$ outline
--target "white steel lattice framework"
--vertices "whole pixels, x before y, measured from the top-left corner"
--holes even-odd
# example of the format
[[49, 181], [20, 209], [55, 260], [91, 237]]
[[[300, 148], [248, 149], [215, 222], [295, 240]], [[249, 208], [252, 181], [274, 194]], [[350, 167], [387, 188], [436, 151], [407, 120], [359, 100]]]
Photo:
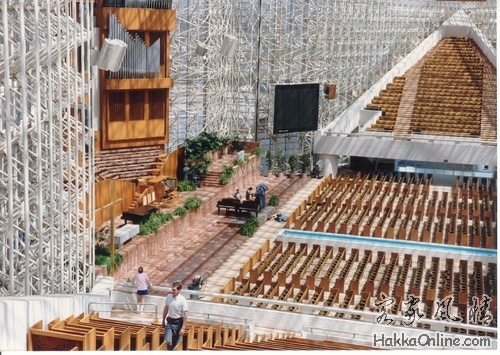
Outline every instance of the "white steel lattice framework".
[[[464, 9], [496, 48], [496, 0], [477, 2], [422, 0], [174, 0], [172, 8], [176, 10], [177, 28], [172, 34], [171, 75], [175, 80], [175, 87], [171, 90], [169, 150], [175, 149], [187, 138], [193, 137], [203, 130], [261, 141], [264, 149], [283, 150], [288, 154], [309, 151], [312, 141], [312, 133], [273, 135], [273, 85], [291, 83], [336, 83], [338, 96], [333, 100], [320, 99], [319, 129], [328, 124], [429, 34], [459, 9]], [[88, 61], [92, 49], [93, 15], [89, 0], [2, 0], [0, 12], [0, 295], [19, 295], [86, 292], [93, 284], [93, 205], [94, 195], [92, 160], [84, 159], [86, 145], [92, 146], [97, 111], [93, 104], [95, 74]], [[240, 43], [233, 56], [222, 56], [219, 51], [225, 36], [235, 36]], [[209, 50], [203, 57], [194, 53], [198, 45]]]
[[2, 0], [0, 11], [0, 268], [0, 296], [87, 292], [93, 281], [93, 235], [92, 231], [93, 199], [93, 171], [85, 156], [86, 139], [92, 140], [91, 120], [83, 119], [93, 110], [89, 102], [92, 93], [90, 79], [90, 66], [84, 58], [89, 57], [92, 16], [87, 0], [46, 1], [40, 0], [15, 1]]
[[[323, 128], [331, 122], [363, 93], [457, 10], [464, 9], [492, 43], [496, 46], [496, 0], [481, 2], [418, 0], [240, 0], [233, 1], [221, 0], [198, 1], [194, 0], [174, 0], [173, 5], [177, 18], [177, 30], [172, 33], [172, 76], [175, 80], [175, 87], [171, 90], [170, 133], [169, 150], [174, 149], [186, 139], [194, 136], [203, 130], [228, 135], [238, 135], [246, 139], [260, 141], [264, 150], [284, 151], [288, 154], [307, 152], [311, 146], [313, 132], [273, 135], [274, 99], [274, 84], [335, 83], [338, 93], [334, 101], [320, 98], [319, 113], [319, 128]], [[219, 50], [226, 35], [237, 37], [239, 45], [234, 57], [224, 57]], [[194, 53], [198, 45], [208, 50], [204, 57]]]

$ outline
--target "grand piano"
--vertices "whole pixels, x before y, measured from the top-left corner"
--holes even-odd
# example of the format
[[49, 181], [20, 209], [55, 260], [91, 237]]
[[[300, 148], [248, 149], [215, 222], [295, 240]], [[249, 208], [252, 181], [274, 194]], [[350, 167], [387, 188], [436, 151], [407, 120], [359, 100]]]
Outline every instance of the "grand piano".
[[218, 214], [220, 214], [220, 209], [225, 207], [226, 211], [226, 215], [233, 211], [236, 216], [242, 216], [251, 212], [254, 212], [258, 218], [259, 207], [260, 209], [258, 202], [254, 201], [242, 201], [242, 202], [237, 199], [229, 198], [225, 198], [217, 201]]
[[129, 220], [134, 224], [140, 224], [148, 220], [150, 216], [158, 210], [156, 206], [150, 205], [145, 205], [132, 209], [122, 213], [121, 219], [125, 220], [125, 225]]

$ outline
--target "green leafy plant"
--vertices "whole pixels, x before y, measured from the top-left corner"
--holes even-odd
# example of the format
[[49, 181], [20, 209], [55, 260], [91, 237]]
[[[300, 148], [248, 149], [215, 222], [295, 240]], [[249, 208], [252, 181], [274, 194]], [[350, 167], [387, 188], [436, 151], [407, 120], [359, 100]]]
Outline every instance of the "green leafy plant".
[[217, 133], [209, 133], [203, 131], [196, 137], [191, 139], [187, 138], [184, 142], [185, 160], [185, 164], [188, 169], [196, 175], [203, 175], [207, 173], [208, 169], [212, 162], [210, 158], [205, 153], [217, 151], [221, 148], [221, 140], [217, 137]]
[[239, 166], [243, 165], [244, 161], [244, 159], [235, 159], [234, 161], [234, 165], [239, 165]]
[[262, 148], [260, 147], [255, 147], [252, 151], [252, 155], [260, 156], [262, 153]]
[[235, 151], [237, 152], [245, 149], [246, 145], [239, 135], [235, 135], [232, 140], [231, 143], [232, 146]]
[[290, 172], [292, 173], [296, 172], [297, 169], [299, 164], [298, 158], [296, 154], [291, 154], [288, 159], [288, 163], [290, 168]]
[[[110, 247], [104, 244], [96, 244], [95, 247], [95, 255], [110, 256]], [[101, 263], [100, 265], [102, 265]]]
[[222, 173], [225, 174], [230, 175], [234, 174], [235, 170], [233, 165], [226, 164], [222, 166]]
[[261, 225], [260, 224], [259, 220], [255, 217], [250, 217], [252, 218], [249, 218], [246, 222], [247, 225], [252, 226], [255, 228], [257, 228]]
[[255, 231], [259, 226], [260, 224], [257, 218], [253, 217], [251, 217], [241, 226], [239, 232], [240, 234], [248, 237], [252, 237], [254, 235]]
[[222, 166], [222, 170], [223, 169], [219, 179], [219, 183], [222, 185], [224, 185], [228, 184], [230, 178], [234, 173], [235, 171], [234, 166], [226, 164]]
[[185, 180], [183, 181], [181, 181], [178, 183], [177, 190], [181, 192], [186, 191], [195, 191], [197, 188], [196, 184], [194, 182]]
[[265, 156], [267, 169], [268, 171], [272, 171], [273, 167], [274, 160], [272, 154], [270, 150], [267, 150]]
[[[100, 244], [96, 244], [95, 249], [95, 265], [106, 265], [108, 273], [112, 271], [111, 262], [111, 251], [109, 247], [105, 245]], [[114, 271], [122, 264], [124, 260], [122, 255], [118, 252], [114, 250]]]
[[199, 197], [193, 196], [186, 198], [184, 205], [184, 208], [189, 211], [194, 210], [202, 205], [202, 201]]
[[221, 150], [222, 149], [226, 147], [229, 147], [230, 145], [231, 138], [228, 136], [224, 136], [219, 138], [220, 146]]
[[268, 202], [268, 205], [271, 206], [278, 206], [279, 202], [279, 197], [277, 195], [273, 194], [270, 198]]
[[300, 166], [300, 168], [302, 173], [308, 173], [310, 170], [310, 157], [309, 153], [304, 153], [299, 156]]
[[181, 206], [182, 207], [178, 207], [173, 211], [173, 215], [176, 216], [185, 217], [187, 215], [188, 211], [185, 207]]
[[229, 182], [229, 176], [225, 175], [226, 174], [221, 174], [221, 176], [219, 178], [219, 184], [223, 185], [227, 185]]
[[280, 151], [282, 150], [278, 151], [275, 157], [276, 165], [279, 172], [284, 172], [286, 169], [286, 158], [282, 151]]
[[102, 255], [95, 255], [95, 264], [98, 265], [105, 265], [107, 264], [107, 260], [111, 257], [103, 255]]
[[[114, 269], [113, 271], [117, 269], [123, 262], [123, 256], [119, 253], [115, 251], [114, 256]], [[112, 270], [111, 261], [111, 257], [107, 257], [106, 260], [106, 264], [108, 273], [110, 273]]]
[[140, 224], [139, 228], [139, 235], [146, 235], [153, 234], [157, 233], [160, 228], [165, 224], [166, 224], [174, 219], [173, 215], [170, 213], [155, 212], [148, 219], [148, 220]]

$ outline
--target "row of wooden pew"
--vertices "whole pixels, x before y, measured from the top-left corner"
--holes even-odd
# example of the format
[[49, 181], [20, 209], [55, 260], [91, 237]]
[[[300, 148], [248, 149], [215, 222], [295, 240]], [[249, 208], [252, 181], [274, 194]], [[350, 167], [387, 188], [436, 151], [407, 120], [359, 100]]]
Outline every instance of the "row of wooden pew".
[[411, 106], [408, 133], [454, 136], [481, 136], [481, 130], [483, 83], [484, 68], [486, 60], [479, 49], [472, 40], [459, 37], [442, 39], [424, 60], [418, 72], [418, 79], [416, 83], [416, 94], [411, 105], [403, 103], [402, 99], [405, 88], [405, 76], [396, 77], [393, 83], [389, 83], [365, 108], [371, 110], [378, 110], [382, 112], [381, 116], [366, 130], [373, 131], [394, 131], [398, 117], [400, 106], [404, 104], [407, 111]]
[[[64, 320], [57, 318], [53, 320], [47, 325], [47, 329], [43, 329], [42, 321], [38, 322], [29, 328], [27, 337], [28, 341], [28, 351], [131, 351], [168, 350], [163, 338], [165, 329], [158, 324], [145, 324], [109, 318], [101, 318], [98, 313], [91, 313], [87, 315], [71, 316]], [[213, 324], [188, 321], [185, 334], [174, 350], [300, 350], [365, 350], [371, 348], [353, 344], [348, 344], [327, 340], [321, 341], [301, 338], [293, 334], [278, 333], [265, 336], [256, 334], [252, 339], [244, 332], [242, 325], [226, 325], [222, 323]]]
[[424, 64], [420, 74], [416, 100], [414, 106], [411, 127], [412, 132], [418, 132], [424, 134], [433, 134], [462, 136], [467, 135], [480, 136], [481, 130], [481, 123], [483, 68], [484, 64], [472, 41], [462, 38], [448, 38], [442, 40], [436, 47], [435, 51], [429, 59]]
[[63, 320], [56, 318], [47, 325], [45, 330], [41, 320], [28, 329], [28, 351], [67, 351], [74, 350], [83, 351], [106, 350], [166, 350], [166, 345], [163, 341], [164, 329], [159, 325], [147, 325], [131, 322], [102, 318], [96, 313], [82, 314], [76, 317], [71, 316]]
[[378, 95], [365, 107], [370, 110], [378, 110], [382, 111], [381, 117], [368, 130], [385, 130], [392, 131], [396, 122], [399, 105], [401, 101], [402, 94], [405, 82], [405, 76], [400, 76], [394, 78], [392, 83], [387, 84], [386, 89], [382, 90], [379, 95]]
[[486, 189], [484, 185], [473, 184], [469, 187], [456, 186], [447, 190], [440, 187], [433, 187], [429, 178], [424, 184], [421, 178], [416, 182], [395, 181], [395, 174], [388, 181], [386, 176], [362, 176], [358, 174], [354, 177], [339, 174], [334, 178], [328, 177], [289, 217], [285, 227], [302, 230], [357, 235], [394, 239], [418, 241], [477, 247], [496, 248], [496, 225], [495, 221], [496, 193], [493, 189]]
[[[238, 280], [232, 278], [220, 293], [262, 298], [262, 302], [252, 302], [250, 306], [297, 311], [299, 306], [270, 305], [265, 299], [294, 302], [300, 304], [309, 304], [375, 311], [374, 305], [369, 302], [371, 296], [380, 299], [382, 293], [395, 298], [394, 314], [401, 314], [403, 301], [411, 295], [419, 298], [430, 320], [436, 310], [436, 302], [449, 296], [453, 297], [453, 306], [461, 314], [473, 304], [473, 297], [482, 297], [487, 294], [492, 298], [491, 307], [494, 314], [493, 324], [496, 324], [496, 308], [497, 290], [496, 262], [485, 264], [478, 260], [470, 263], [466, 260], [443, 259], [439, 257], [428, 258], [424, 255], [373, 252], [368, 249], [361, 253], [358, 249], [351, 249], [350, 254], [343, 246], [334, 251], [332, 246], [313, 245], [308, 248], [305, 244], [297, 245], [293, 242], [275, 241], [273, 248], [266, 242], [262, 249], [255, 254], [241, 270]], [[326, 316], [331, 313], [336, 317], [344, 317], [345, 313], [321, 311], [317, 314]], [[464, 323], [474, 321], [465, 316]], [[234, 304], [239, 303], [233, 300], [228, 302]], [[213, 301], [224, 301], [220, 298]], [[354, 314], [353, 318], [361, 318]]]
[[159, 168], [163, 162], [165, 155], [159, 150], [148, 148], [137, 148], [117, 149], [113, 150], [96, 152], [95, 158], [95, 173], [96, 181], [101, 181], [107, 179], [113, 179], [132, 180], [147, 176], [157, 175]]

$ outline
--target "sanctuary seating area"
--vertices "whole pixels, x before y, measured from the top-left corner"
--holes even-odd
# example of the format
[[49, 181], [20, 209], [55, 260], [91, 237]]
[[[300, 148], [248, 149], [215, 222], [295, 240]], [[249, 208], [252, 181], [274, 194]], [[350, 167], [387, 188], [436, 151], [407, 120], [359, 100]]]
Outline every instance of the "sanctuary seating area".
[[372, 130], [393, 131], [397, 118], [398, 111], [406, 78], [403, 76], [393, 78], [393, 82], [388, 84], [385, 89], [380, 92], [379, 95], [374, 98], [371, 103], [367, 104], [366, 109], [381, 111], [381, 117], [368, 129]]
[[[164, 328], [159, 324], [145, 324], [106, 318], [101, 318], [98, 313], [91, 313], [87, 315], [72, 316], [64, 320], [55, 319], [49, 323], [45, 330], [41, 320], [28, 329], [28, 351], [99, 351], [103, 350], [114, 351], [143, 351], [154, 350], [158, 351], [168, 349], [164, 340]], [[174, 350], [318, 350], [326, 350], [371, 349], [367, 347], [331, 341], [321, 341], [301, 338], [294, 335], [280, 334], [276, 336], [264, 337], [255, 336], [252, 340], [245, 333], [241, 325], [228, 325], [221, 323], [216, 324], [188, 321], [183, 339], [178, 344]]]
[[[438, 308], [436, 301], [453, 296], [450, 317], [461, 316], [463, 321], [456, 321], [449, 330], [463, 334], [477, 334], [460, 327], [461, 323], [472, 323], [476, 320], [469, 313], [474, 298], [484, 301], [483, 295], [490, 297], [491, 327], [496, 327], [497, 321], [497, 272], [497, 264], [492, 262], [484, 263], [480, 261], [455, 260], [451, 258], [427, 257], [424, 252], [404, 253], [378, 251], [374, 252], [368, 247], [364, 250], [340, 247], [300, 244], [289, 242], [275, 241], [273, 245], [265, 244], [254, 255], [240, 271], [238, 281], [233, 278], [220, 292], [233, 295], [255, 297], [263, 300], [250, 302], [250, 306], [255, 307], [296, 312], [300, 306], [296, 305], [286, 307], [279, 304], [273, 304], [266, 300], [276, 300], [323, 306], [334, 306], [345, 309], [375, 312], [378, 316], [382, 311], [376, 302], [384, 299], [382, 293], [392, 298], [394, 302], [389, 313], [403, 316], [402, 309], [403, 304], [412, 294], [423, 307], [424, 319], [431, 319]], [[333, 311], [313, 311], [313, 313], [324, 316], [354, 319], [363, 319], [361, 315]], [[237, 304], [235, 300], [227, 300], [228, 303]], [[222, 302], [221, 297], [213, 300]]]
[[160, 171], [159, 167], [163, 164], [163, 160], [165, 156], [161, 151], [147, 147], [141, 147], [139, 148], [128, 148], [99, 151], [95, 151], [95, 174], [97, 182], [109, 179], [133, 180], [147, 176], [156, 176]]
[[[376, 312], [381, 312], [374, 303], [383, 298], [382, 293], [393, 298], [392, 313], [401, 315], [402, 305], [413, 294], [423, 306], [424, 319], [433, 319], [437, 309], [436, 302], [452, 295], [452, 313], [462, 318], [463, 323], [474, 323], [475, 319], [468, 313], [472, 304], [485, 295], [491, 299], [492, 327], [496, 327], [497, 293], [497, 264], [478, 255], [472, 258], [452, 256], [444, 252], [431, 254], [425, 249], [416, 249], [406, 252], [373, 248], [367, 239], [362, 249], [325, 243], [311, 244], [284, 239], [266, 243], [254, 254], [240, 270], [239, 276], [230, 280], [220, 293], [261, 298], [263, 302], [251, 302], [250, 306], [296, 311], [298, 306], [285, 307], [264, 300], [277, 300]], [[286, 229], [347, 235], [452, 245], [454, 249], [464, 247], [483, 249], [496, 249], [496, 182], [489, 179], [457, 181], [455, 187], [432, 186], [432, 177], [413, 176], [407, 181], [390, 174], [370, 176], [359, 173], [355, 176], [341, 175], [326, 178], [287, 220]], [[318, 315], [361, 319], [360, 315], [331, 311], [319, 311]], [[459, 321], [448, 330], [465, 334], [476, 334], [461, 327]], [[218, 298], [214, 301], [236, 303], [236, 300]]]
[[474, 180], [466, 185], [457, 180], [453, 188], [432, 186], [432, 177], [412, 176], [409, 180], [403, 177], [398, 179], [396, 174], [363, 175], [359, 172], [355, 177], [339, 174], [335, 178], [327, 177], [308, 198], [288, 218], [286, 227], [291, 229], [396, 239], [496, 249], [496, 182], [489, 179]]
[[[412, 104], [406, 107], [411, 107], [412, 112], [403, 113], [410, 118], [409, 133], [415, 133], [435, 135], [480, 137], [481, 133], [482, 115], [484, 110], [483, 103], [483, 87], [485, 68], [489, 63], [472, 39], [461, 37], [443, 38], [429, 54], [419, 71], [416, 95]], [[405, 87], [405, 76], [397, 77], [368, 104], [366, 109], [383, 111], [381, 117], [366, 130], [373, 131], [393, 131], [398, 117], [398, 111], [403, 105], [402, 96], [403, 91], [409, 89]]]
[[420, 75], [417, 92], [417, 96], [414, 107], [411, 131], [425, 134], [430, 134], [462, 136], [479, 136], [481, 131], [481, 118], [483, 83], [484, 61], [472, 39], [462, 38], [446, 38], [441, 40], [432, 56], [426, 60]]

